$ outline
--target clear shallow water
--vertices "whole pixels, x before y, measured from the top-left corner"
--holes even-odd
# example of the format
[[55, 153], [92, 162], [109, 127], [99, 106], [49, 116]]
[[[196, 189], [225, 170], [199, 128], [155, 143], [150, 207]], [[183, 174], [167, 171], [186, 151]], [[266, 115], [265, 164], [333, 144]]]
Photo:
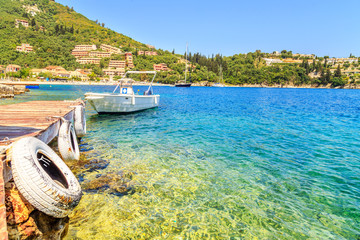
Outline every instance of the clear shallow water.
[[[161, 93], [160, 108], [129, 115], [98, 115], [87, 105], [87, 120], [88, 134], [82, 140], [83, 149], [94, 149], [83, 153], [89, 158], [110, 160], [109, 167], [81, 175], [82, 184], [97, 178], [101, 174], [122, 171], [136, 172], [132, 180], [135, 190], [134, 194], [119, 196], [107, 193], [86, 192], [72, 216], [68, 239], [262, 239], [360, 239], [360, 139], [360, 90], [229, 88], [208, 88], [194, 87], [187, 89], [167, 87], [155, 87], [155, 92]], [[27, 94], [16, 97], [15, 101], [77, 99], [88, 91], [111, 91], [114, 87], [84, 86], [53, 86], [44, 86]], [[15, 100], [0, 100], [0, 104], [11, 103]], [[143, 91], [146, 87], [137, 87]]]

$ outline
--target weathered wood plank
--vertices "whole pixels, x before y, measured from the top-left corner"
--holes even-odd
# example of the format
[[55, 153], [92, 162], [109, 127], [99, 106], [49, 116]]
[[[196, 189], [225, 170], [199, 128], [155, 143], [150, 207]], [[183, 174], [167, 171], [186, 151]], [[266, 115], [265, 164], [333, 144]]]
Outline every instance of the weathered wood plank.
[[[59, 117], [64, 117], [68, 120], [73, 119], [73, 110], [75, 106], [84, 103], [81, 101], [33, 101], [7, 105], [0, 105], [0, 146], [8, 145], [10, 143], [26, 136], [35, 136], [47, 143], [57, 136], [58, 130], [60, 126]], [[1, 141], [8, 138], [11, 141]]]

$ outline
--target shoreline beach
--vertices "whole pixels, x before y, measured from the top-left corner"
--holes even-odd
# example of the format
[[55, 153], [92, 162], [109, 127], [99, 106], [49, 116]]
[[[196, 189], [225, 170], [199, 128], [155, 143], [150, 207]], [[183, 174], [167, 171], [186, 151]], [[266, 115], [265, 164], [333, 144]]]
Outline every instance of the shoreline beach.
[[[0, 84], [11, 85], [29, 85], [33, 84], [46, 85], [95, 85], [112, 86], [112, 85], [116, 86], [117, 81], [71, 81], [62, 82], [60, 81], [26, 81], [20, 80], [22, 81], [6, 80], [0, 80]], [[245, 84], [243, 85], [225, 85], [225, 87], [229, 87], [252, 88], [299, 88], [299, 89], [303, 88], [310, 89], [310, 88], [317, 89], [359, 89], [360, 86], [352, 84], [348, 84], [343, 87], [331, 87], [330, 84], [326, 86], [302, 85], [297, 86], [295, 85], [270, 85], [272, 86], [257, 84]], [[136, 86], [146, 86], [150, 85], [150, 82], [141, 82], [135, 81], [134, 84]], [[192, 83], [192, 87], [206, 87], [205, 82], [199, 82], [197, 83]], [[167, 86], [172, 87], [175, 85], [171, 84], [157, 83], [153, 83], [153, 86]], [[212, 86], [207, 86], [210, 87]]]

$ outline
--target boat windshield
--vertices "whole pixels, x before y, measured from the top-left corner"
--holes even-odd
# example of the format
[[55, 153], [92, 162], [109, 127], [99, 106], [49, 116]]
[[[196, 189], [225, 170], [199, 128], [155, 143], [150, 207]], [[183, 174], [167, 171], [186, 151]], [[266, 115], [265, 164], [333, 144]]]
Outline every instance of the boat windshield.
[[132, 86], [135, 81], [131, 79], [127, 78], [125, 79], [120, 79], [119, 81], [120, 87], [132, 87]]

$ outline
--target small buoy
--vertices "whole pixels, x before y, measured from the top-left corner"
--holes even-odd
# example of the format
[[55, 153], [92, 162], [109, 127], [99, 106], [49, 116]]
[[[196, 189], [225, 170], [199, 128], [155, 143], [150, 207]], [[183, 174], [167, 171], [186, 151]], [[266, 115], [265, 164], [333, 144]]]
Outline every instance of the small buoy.
[[79, 160], [80, 156], [79, 148], [75, 132], [72, 123], [69, 121], [65, 120], [60, 127], [59, 131], [58, 140], [58, 148], [63, 160]]
[[71, 171], [58, 155], [46, 144], [40, 140], [34, 137], [26, 137], [14, 143], [7, 151], [7, 155], [11, 161], [11, 165], [14, 181], [18, 189], [23, 196], [32, 206], [48, 215], [58, 218], [66, 217], [78, 204], [81, 198], [82, 194], [81, 188], [79, 182]]
[[84, 137], [86, 134], [86, 123], [85, 108], [82, 106], [77, 106], [75, 107], [74, 116], [74, 125], [76, 136], [79, 138]]

